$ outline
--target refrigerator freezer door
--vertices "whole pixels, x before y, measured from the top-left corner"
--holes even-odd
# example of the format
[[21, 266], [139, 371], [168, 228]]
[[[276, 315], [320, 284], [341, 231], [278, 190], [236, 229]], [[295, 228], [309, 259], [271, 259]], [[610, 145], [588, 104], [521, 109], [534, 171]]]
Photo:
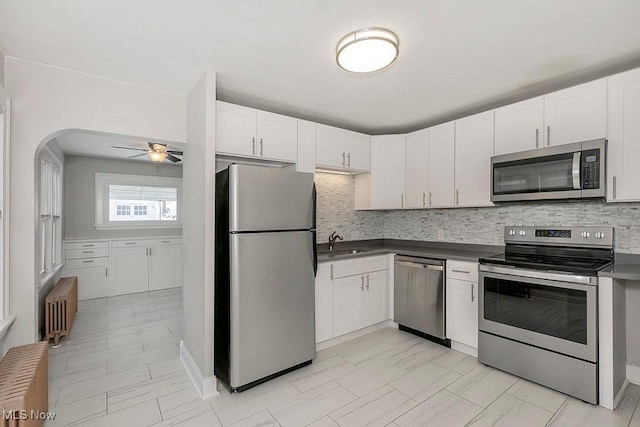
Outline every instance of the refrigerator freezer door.
[[230, 234], [231, 269], [230, 273], [231, 285], [230, 293], [231, 315], [230, 387], [239, 387], [312, 359], [315, 355], [315, 308], [314, 271], [312, 247], [314, 243], [311, 231]]
[[229, 226], [231, 232], [237, 232], [269, 230], [299, 230], [315, 228], [315, 218], [312, 174], [280, 169], [276, 168], [234, 164], [229, 166]]

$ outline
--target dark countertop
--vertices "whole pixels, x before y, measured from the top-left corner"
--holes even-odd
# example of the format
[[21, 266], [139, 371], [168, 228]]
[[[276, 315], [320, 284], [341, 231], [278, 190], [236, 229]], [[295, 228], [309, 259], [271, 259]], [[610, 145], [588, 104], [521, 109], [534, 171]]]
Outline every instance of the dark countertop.
[[[361, 257], [388, 254], [397, 254], [445, 260], [449, 259], [473, 262], [477, 262], [479, 258], [503, 253], [505, 247], [501, 246], [421, 241], [391, 239], [377, 239], [373, 240], [346, 241], [336, 243], [333, 252], [329, 252], [327, 244], [318, 244], [318, 262], [328, 262]], [[355, 254], [351, 253], [334, 254], [338, 252], [354, 249], [363, 251]]]
[[615, 279], [634, 280], [640, 281], [640, 255], [634, 254], [627, 254], [622, 253], [618, 254], [615, 254], [615, 263], [610, 267], [600, 271], [598, 274], [601, 277], [610, 277]]

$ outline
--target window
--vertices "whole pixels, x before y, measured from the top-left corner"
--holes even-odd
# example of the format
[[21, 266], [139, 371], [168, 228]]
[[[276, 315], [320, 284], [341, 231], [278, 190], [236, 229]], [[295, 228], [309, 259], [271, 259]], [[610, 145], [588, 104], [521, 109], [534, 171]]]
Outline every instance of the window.
[[181, 178], [96, 173], [96, 228], [100, 229], [113, 228], [143, 228], [180, 227], [180, 212]]
[[44, 148], [40, 157], [40, 268], [42, 276], [47, 277], [61, 267], [62, 261], [62, 167], [60, 163], [48, 149]]

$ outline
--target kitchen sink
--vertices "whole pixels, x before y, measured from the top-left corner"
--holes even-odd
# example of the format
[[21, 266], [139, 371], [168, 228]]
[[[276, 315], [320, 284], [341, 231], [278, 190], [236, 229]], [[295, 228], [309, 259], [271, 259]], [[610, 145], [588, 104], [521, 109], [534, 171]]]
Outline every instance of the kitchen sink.
[[338, 250], [330, 251], [326, 252], [326, 254], [331, 255], [339, 255], [356, 254], [364, 252], [368, 252], [372, 250], [355, 249], [351, 249], [353, 250]]

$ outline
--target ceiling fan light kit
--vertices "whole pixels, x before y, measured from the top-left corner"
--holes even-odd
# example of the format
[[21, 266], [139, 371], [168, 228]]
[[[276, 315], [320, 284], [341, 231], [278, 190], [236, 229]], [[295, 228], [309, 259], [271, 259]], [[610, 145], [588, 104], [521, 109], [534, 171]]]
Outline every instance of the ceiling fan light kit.
[[163, 151], [150, 150], [147, 153], [149, 157], [152, 161], [156, 163], [160, 163], [164, 161], [164, 160], [168, 155], [169, 154]]
[[399, 53], [399, 43], [397, 35], [391, 31], [383, 28], [365, 28], [348, 34], [339, 41], [336, 48], [336, 60], [338, 65], [343, 69], [350, 72], [359, 73], [365, 73], [377, 71], [386, 67], [395, 61]]

